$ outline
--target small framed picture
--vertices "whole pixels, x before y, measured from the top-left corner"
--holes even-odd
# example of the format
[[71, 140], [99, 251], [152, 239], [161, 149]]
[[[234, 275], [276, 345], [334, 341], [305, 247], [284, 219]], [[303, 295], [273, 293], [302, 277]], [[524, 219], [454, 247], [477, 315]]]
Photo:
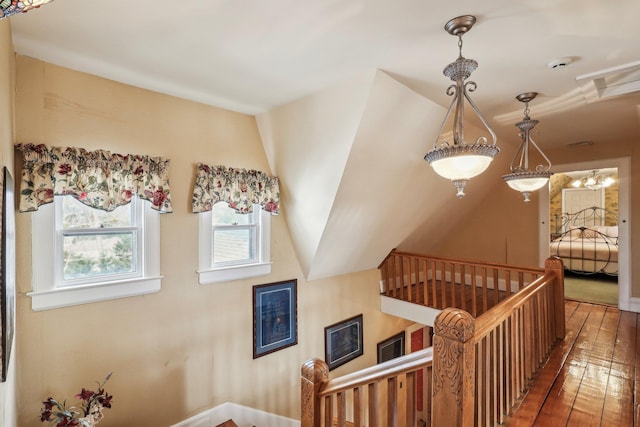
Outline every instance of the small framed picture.
[[253, 286], [253, 323], [254, 327], [253, 342], [253, 359], [257, 358], [284, 348], [297, 344], [297, 279], [280, 282]]
[[377, 344], [377, 363], [381, 363], [404, 355], [405, 353], [405, 331], [401, 331], [401, 332], [382, 341]]
[[363, 354], [363, 315], [361, 314], [332, 325], [325, 327], [325, 361], [328, 365], [330, 371], [331, 370], [346, 363]]

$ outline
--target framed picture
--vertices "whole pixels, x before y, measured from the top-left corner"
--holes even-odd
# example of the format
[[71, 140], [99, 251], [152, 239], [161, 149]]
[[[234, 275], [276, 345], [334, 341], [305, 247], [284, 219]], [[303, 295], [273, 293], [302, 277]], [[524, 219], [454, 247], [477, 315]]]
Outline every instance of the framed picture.
[[363, 354], [363, 315], [361, 314], [329, 326], [325, 328], [325, 361], [328, 365], [330, 371], [331, 370], [346, 363]]
[[405, 353], [405, 331], [401, 331], [401, 332], [382, 341], [377, 344], [377, 363], [381, 363], [404, 355]]
[[0, 341], [1, 359], [1, 377], [2, 382], [6, 381], [15, 326], [15, 214], [13, 180], [9, 169], [5, 167], [0, 185], [2, 197], [0, 207], [2, 214], [1, 233], [0, 294], [0, 319], [2, 336]]
[[254, 327], [253, 342], [253, 359], [257, 358], [281, 349], [297, 344], [297, 279], [287, 281], [253, 286], [253, 323]]

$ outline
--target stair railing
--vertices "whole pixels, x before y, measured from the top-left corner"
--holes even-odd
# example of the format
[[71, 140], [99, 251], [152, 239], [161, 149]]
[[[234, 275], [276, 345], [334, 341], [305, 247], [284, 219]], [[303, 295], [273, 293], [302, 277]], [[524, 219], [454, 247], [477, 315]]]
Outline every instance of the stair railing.
[[[552, 348], [565, 335], [563, 275], [562, 262], [557, 258], [550, 258], [545, 263], [544, 273], [522, 289], [499, 303], [477, 318], [460, 308], [446, 308], [435, 318], [433, 347], [337, 378], [330, 379], [327, 363], [319, 359], [311, 359], [302, 366], [301, 392], [301, 427], [345, 427], [349, 426], [384, 427], [429, 425], [450, 427], [493, 426], [502, 423], [531, 385], [537, 371], [547, 358]], [[419, 389], [423, 389], [422, 401], [418, 401]], [[424, 405], [422, 412], [418, 411], [419, 405]]]

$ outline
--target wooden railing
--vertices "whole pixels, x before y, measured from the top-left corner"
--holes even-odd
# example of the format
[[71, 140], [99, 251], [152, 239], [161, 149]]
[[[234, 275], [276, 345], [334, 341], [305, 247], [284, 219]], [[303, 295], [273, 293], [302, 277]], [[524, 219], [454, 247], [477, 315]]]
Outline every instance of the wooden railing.
[[380, 265], [382, 287], [381, 292], [385, 296], [439, 309], [450, 307], [459, 308], [469, 312], [472, 316], [476, 317], [523, 288], [537, 278], [544, 274], [544, 269], [479, 262], [414, 254], [393, 250]]
[[[557, 257], [546, 260], [544, 273], [516, 293], [505, 299], [477, 318], [459, 308], [446, 308], [436, 318], [432, 347], [339, 378], [329, 379], [329, 368], [323, 360], [311, 359], [302, 366], [301, 427], [328, 427], [332, 426], [403, 427], [427, 425], [452, 427], [495, 426], [501, 423], [530, 386], [537, 369], [543, 364], [552, 348], [565, 335], [563, 276], [562, 262]], [[419, 384], [423, 385], [423, 400], [419, 401]]]

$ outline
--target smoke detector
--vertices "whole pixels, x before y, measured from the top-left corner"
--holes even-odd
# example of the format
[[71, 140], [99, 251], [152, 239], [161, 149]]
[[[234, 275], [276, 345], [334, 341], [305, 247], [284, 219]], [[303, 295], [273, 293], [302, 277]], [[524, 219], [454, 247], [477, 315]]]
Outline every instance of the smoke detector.
[[550, 61], [547, 65], [548, 68], [553, 69], [562, 68], [568, 66], [572, 61], [572, 59], [568, 57], [562, 57], [560, 58], [556, 58]]

